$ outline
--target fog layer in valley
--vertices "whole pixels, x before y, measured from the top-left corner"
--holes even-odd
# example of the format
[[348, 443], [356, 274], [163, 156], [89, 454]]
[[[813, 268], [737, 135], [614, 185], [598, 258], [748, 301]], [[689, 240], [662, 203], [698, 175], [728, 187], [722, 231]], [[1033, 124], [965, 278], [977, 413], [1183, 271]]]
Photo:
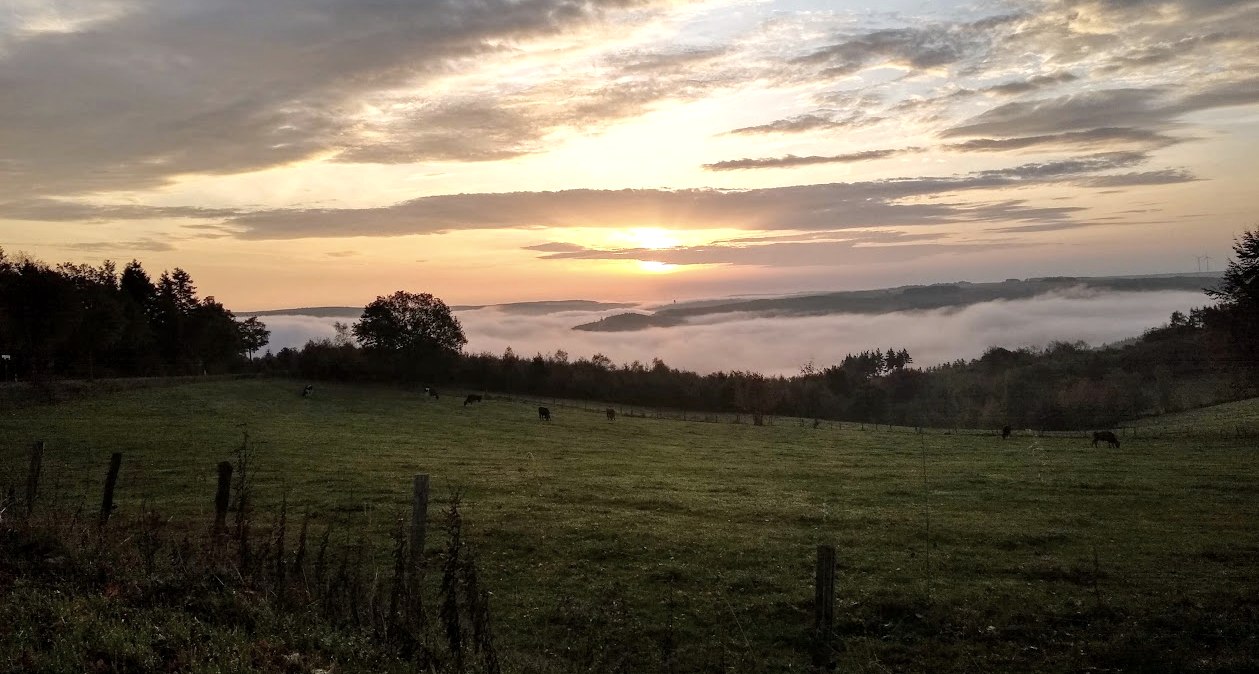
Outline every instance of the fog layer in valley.
[[[1138, 336], [1146, 329], [1165, 323], [1171, 312], [1204, 305], [1207, 299], [1199, 292], [1144, 292], [1140, 293], [1056, 294], [1027, 300], [990, 302], [949, 310], [868, 315], [841, 314], [812, 317], [763, 317], [747, 314], [717, 314], [683, 326], [617, 333], [572, 331], [572, 326], [625, 310], [621, 309], [600, 312], [572, 311], [543, 315], [522, 315], [489, 308], [457, 312], [469, 341], [466, 351], [501, 353], [509, 346], [519, 355], [550, 354], [561, 348], [574, 359], [602, 352], [618, 364], [660, 358], [671, 366], [705, 373], [721, 370], [751, 370], [774, 374], [793, 374], [809, 360], [821, 367], [839, 362], [845, 354], [875, 348], [908, 348], [918, 367], [978, 357], [989, 347], [1043, 346], [1053, 341], [1084, 341], [1095, 346]], [[301, 346], [308, 340], [332, 337], [334, 318], [278, 315], [263, 317], [272, 332], [270, 350]]]

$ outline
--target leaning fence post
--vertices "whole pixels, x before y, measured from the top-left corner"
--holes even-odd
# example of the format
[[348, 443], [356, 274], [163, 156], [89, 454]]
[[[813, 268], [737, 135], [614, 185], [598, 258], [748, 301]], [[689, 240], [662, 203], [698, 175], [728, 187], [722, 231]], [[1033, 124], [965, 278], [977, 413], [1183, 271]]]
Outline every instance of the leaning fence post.
[[218, 480], [215, 501], [215, 515], [214, 532], [215, 536], [224, 534], [226, 524], [226, 519], [229, 507], [231, 479], [233, 468], [232, 462], [223, 461], [218, 464]]
[[102, 526], [107, 523], [113, 509], [113, 499], [122, 457], [121, 453], [116, 452], [111, 455], [109, 467], [106, 479], [100, 515], [100, 523]]
[[818, 545], [817, 550], [814, 611], [815, 610], [813, 665], [815, 672], [830, 671], [834, 669], [835, 663], [830, 660], [831, 648], [830, 642], [833, 633], [835, 593], [835, 548], [830, 545]]
[[429, 474], [417, 474], [414, 476], [413, 487], [412, 515], [410, 536], [411, 566], [413, 571], [418, 571], [421, 562], [425, 544], [429, 487]]
[[45, 446], [44, 441], [40, 440], [34, 443], [31, 451], [26, 490], [26, 509], [28, 515], [32, 513], [37, 495], [42, 467], [42, 458]]

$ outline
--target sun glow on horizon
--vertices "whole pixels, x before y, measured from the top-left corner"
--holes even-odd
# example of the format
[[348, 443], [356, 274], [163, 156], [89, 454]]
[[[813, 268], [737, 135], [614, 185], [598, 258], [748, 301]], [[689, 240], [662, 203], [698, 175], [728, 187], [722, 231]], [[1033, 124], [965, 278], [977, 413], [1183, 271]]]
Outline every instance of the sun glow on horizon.
[[680, 265], [676, 265], [654, 260], [639, 260], [638, 264], [641, 271], [654, 274], [670, 273], [678, 270]]

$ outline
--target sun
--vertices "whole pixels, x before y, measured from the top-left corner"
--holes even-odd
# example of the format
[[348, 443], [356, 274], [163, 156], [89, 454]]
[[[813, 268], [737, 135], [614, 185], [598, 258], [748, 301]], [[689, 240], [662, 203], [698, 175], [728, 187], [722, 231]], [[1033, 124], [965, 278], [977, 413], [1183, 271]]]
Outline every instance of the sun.
[[680, 242], [673, 232], [665, 229], [652, 227], [629, 229], [622, 233], [623, 237], [636, 247], [647, 249], [656, 250], [671, 248], [678, 246]]
[[656, 274], [669, 273], [677, 270], [677, 265], [651, 260], [640, 260], [638, 263], [640, 271]]

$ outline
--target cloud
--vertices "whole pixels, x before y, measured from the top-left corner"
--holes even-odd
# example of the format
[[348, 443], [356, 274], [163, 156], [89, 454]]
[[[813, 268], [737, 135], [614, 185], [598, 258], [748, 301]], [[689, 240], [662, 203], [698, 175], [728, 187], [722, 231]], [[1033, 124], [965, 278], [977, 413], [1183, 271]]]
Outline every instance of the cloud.
[[559, 242], [550, 242], [546, 243], [528, 246], [523, 249], [542, 252], [553, 253], [562, 253], [579, 252], [586, 249], [582, 246], [575, 244]]
[[1094, 188], [1107, 188], [1141, 186], [1162, 185], [1192, 182], [1198, 180], [1194, 175], [1184, 169], [1166, 169], [1164, 170], [1088, 177], [1072, 181], [1075, 185]]
[[[728, 227], [767, 230], [825, 230], [1038, 219], [1049, 221], [1068, 220], [1078, 207], [1047, 208], [1032, 206], [1021, 200], [963, 203], [913, 201], [918, 197], [1062, 182], [1084, 174], [1134, 166], [1147, 158], [1140, 152], [1114, 152], [1052, 162], [1033, 163], [961, 176], [826, 184], [746, 190], [578, 190], [489, 194], [467, 194], [426, 197], [384, 208], [258, 211], [229, 219], [245, 239], [274, 239], [358, 236], [388, 236], [442, 232], [450, 230], [540, 227], [624, 227], [644, 225], [698, 229]], [[1173, 170], [1114, 177], [1113, 185], [1164, 184], [1194, 180], [1187, 171]], [[1099, 175], [1096, 185], [1109, 184]]]
[[771, 241], [765, 242], [746, 242], [736, 245], [714, 245], [653, 249], [637, 248], [615, 249], [584, 249], [544, 254], [541, 259], [630, 260], [658, 262], [673, 265], [710, 265], [715, 264], [768, 266], [772, 267], [847, 266], [907, 262], [931, 256], [995, 251], [1017, 245], [1012, 243], [911, 243], [892, 245], [873, 245], [860, 241]]
[[1224, 44], [1231, 42], [1245, 43], [1245, 38], [1240, 34], [1231, 31], [1196, 35], [1150, 45], [1145, 45], [1125, 51], [1110, 58], [1108, 62], [1098, 68], [1099, 72], [1110, 73], [1142, 71], [1168, 64], [1185, 57], [1188, 53], [1201, 47]]
[[879, 30], [848, 37], [795, 59], [798, 64], [823, 67], [823, 76], [839, 76], [851, 74], [873, 65], [897, 65], [916, 71], [930, 70], [955, 64], [982, 51], [993, 35], [992, 28], [1014, 20], [1014, 16], [1000, 16], [969, 23], [941, 23], [918, 28], [903, 28]]
[[1134, 88], [1083, 92], [1050, 99], [1011, 102], [986, 111], [963, 124], [944, 131], [942, 137], [977, 136], [1022, 136], [1092, 130], [1116, 125], [1140, 127], [1149, 125], [1162, 126], [1174, 116], [1169, 110], [1156, 104], [1164, 95], [1163, 90]]
[[888, 226], [906, 226], [1043, 217], [1056, 219], [1068, 217], [1071, 209], [1043, 209], [1011, 204], [911, 202], [910, 198], [1030, 184], [1004, 175], [973, 175], [956, 177], [924, 178], [739, 190], [696, 189], [688, 190], [567, 190], [561, 191], [446, 195], [420, 198], [388, 207], [363, 209], [277, 209], [238, 215], [225, 222], [239, 229], [241, 238], [258, 240], [427, 234], [458, 230], [543, 227], [626, 227], [650, 225], [671, 228], [737, 228], [769, 230], [826, 230]]
[[[1044, 346], [1053, 341], [1085, 341], [1096, 346], [1140, 335], [1145, 329], [1165, 322], [1170, 312], [1202, 305], [1203, 295], [1189, 292], [1151, 292], [1147, 293], [1059, 294], [1018, 301], [977, 304], [954, 311], [910, 312], [876, 315], [837, 315], [797, 318], [767, 318], [744, 314], [711, 315], [702, 323], [621, 333], [574, 331], [571, 326], [620, 312], [572, 312], [532, 317], [489, 309], [457, 312], [469, 340], [467, 351], [500, 354], [509, 346], [519, 355], [550, 354], [561, 348], [576, 358], [603, 352], [619, 364], [660, 358], [671, 366], [704, 372], [747, 370], [788, 375], [797, 373], [808, 360], [823, 366], [839, 362], [845, 354], [873, 348], [908, 348], [918, 368], [978, 357], [990, 346], [1011, 348]], [[273, 316], [262, 319], [272, 331], [272, 351], [284, 346], [300, 347], [307, 339], [332, 337], [331, 319]]]
[[[695, 229], [716, 228], [815, 231], [951, 224], [962, 222], [1006, 222], [1042, 218], [1047, 222], [1069, 221], [1077, 208], [1043, 208], [1018, 200], [970, 201], [920, 199], [968, 192], [1064, 183], [1088, 174], [1137, 166], [1147, 160], [1145, 153], [1128, 151], [1025, 164], [957, 176], [909, 178], [740, 190], [698, 189], [578, 190], [438, 195], [375, 208], [271, 209], [244, 212], [136, 206], [94, 206], [44, 200], [39, 208], [19, 207], [20, 217], [60, 219], [85, 214], [112, 219], [174, 217], [203, 218], [212, 213], [228, 215], [219, 223], [189, 227], [210, 227], [208, 237], [229, 236], [249, 240], [270, 240], [431, 234], [474, 229], [652, 226]], [[1127, 186], [1168, 184], [1196, 179], [1184, 169], [1167, 169], [1074, 181], [1079, 186]], [[859, 161], [918, 149], [912, 148], [823, 158], [784, 158], [752, 161], [754, 166], [773, 161], [785, 166], [820, 161]]]
[[794, 133], [805, 133], [810, 131], [862, 127], [882, 121], [883, 117], [872, 117], [857, 110], [845, 116], [836, 117], [829, 114], [815, 113], [801, 115], [785, 119], [776, 120], [767, 124], [738, 128], [726, 133], [733, 135], [746, 135]]
[[[158, 207], [139, 204], [95, 204], [47, 198], [28, 198], [0, 203], [0, 215], [8, 219], [53, 222], [101, 222], [117, 220], [140, 220], [186, 218], [195, 219], [219, 219], [233, 217], [243, 212], [237, 209], [206, 208], [179, 206], [164, 206]], [[205, 225], [210, 228], [218, 225]]]
[[[537, 143], [547, 130], [522, 110], [510, 108], [491, 98], [480, 98], [468, 100], [440, 100], [422, 103], [384, 123], [376, 125], [369, 137], [361, 137], [335, 155], [337, 162], [360, 163], [408, 163], [420, 161], [491, 161], [511, 158], [537, 150]], [[390, 138], [388, 143], [378, 141], [382, 137]]]
[[[360, 116], [364, 101], [383, 92], [415, 88], [519, 43], [583, 31], [613, 15], [625, 23], [644, 19], [631, 13], [654, 4], [651, 0], [490, 0], [468, 3], [277, 0], [260, 4], [243, 0], [206, 0], [199, 2], [139, 1], [83, 30], [30, 32], [4, 43], [0, 71], [0, 190], [9, 195], [61, 195], [159, 186], [175, 176], [192, 173], [227, 174], [273, 167], [344, 149], [357, 159], [386, 160], [392, 137], [373, 144]], [[466, 149], [449, 133], [437, 131], [407, 139], [405, 156], [484, 156], [481, 140], [468, 134]], [[473, 103], [454, 101], [420, 108], [415, 123], [449, 121], [453, 114], [477, 109]], [[488, 125], [511, 116], [481, 109], [478, 124]], [[508, 152], [522, 143], [500, 136]]]
[[948, 234], [938, 232], [934, 233], [913, 233], [891, 230], [838, 230], [797, 233], [785, 235], [742, 237], [717, 241], [713, 243], [725, 245], [732, 244], [815, 241], [834, 240], [867, 243], [900, 243], [914, 241], [938, 240], [948, 238]]
[[706, 170], [719, 171], [767, 168], [781, 168], [830, 163], [852, 163], [882, 159], [907, 153], [922, 152], [921, 148], [870, 150], [854, 153], [826, 156], [802, 156], [788, 155], [783, 157], [763, 158], [748, 158], [721, 161], [703, 165]]
[[130, 241], [117, 241], [83, 242], [60, 244], [56, 247], [83, 252], [94, 253], [114, 253], [118, 252], [129, 253], [133, 251], [165, 252], [175, 250], [174, 246], [168, 242], [147, 238]]
[[1045, 162], [1026, 164], [1014, 167], [981, 171], [977, 175], [985, 177], [1015, 178], [1021, 180], [1051, 178], [1061, 176], [1131, 167], [1146, 162], [1149, 156], [1141, 152], [1111, 152], [1076, 158]]
[[269, 343], [265, 348], [275, 354], [283, 348], [301, 349], [307, 342], [335, 338], [336, 332], [332, 323], [352, 321], [352, 319], [295, 315], [268, 315], [259, 318], [271, 332]]
[[1067, 134], [1074, 132], [1095, 132], [1099, 129], [1118, 127], [1142, 129], [1152, 134], [1170, 129], [1179, 118], [1190, 113], [1210, 109], [1259, 103], [1259, 78], [1214, 83], [1195, 91], [1173, 94], [1163, 88], [1130, 88], [1080, 92], [1050, 99], [1011, 102], [989, 110], [941, 133], [941, 137], [982, 136], [1017, 136]]
[[1027, 93], [1059, 84], [1071, 82], [1080, 79], [1074, 73], [1064, 71], [1059, 73], [1035, 76], [1022, 80], [995, 85], [984, 88], [982, 92], [1003, 95], [1014, 95]]
[[959, 143], [944, 145], [948, 149], [966, 152], [999, 152], [1004, 151], [1060, 149], [1064, 148], [1132, 145], [1153, 149], [1169, 146], [1184, 141], [1155, 131], [1126, 127], [1102, 127], [1081, 131], [1075, 131], [1041, 135], [1006, 138], [979, 138]]

